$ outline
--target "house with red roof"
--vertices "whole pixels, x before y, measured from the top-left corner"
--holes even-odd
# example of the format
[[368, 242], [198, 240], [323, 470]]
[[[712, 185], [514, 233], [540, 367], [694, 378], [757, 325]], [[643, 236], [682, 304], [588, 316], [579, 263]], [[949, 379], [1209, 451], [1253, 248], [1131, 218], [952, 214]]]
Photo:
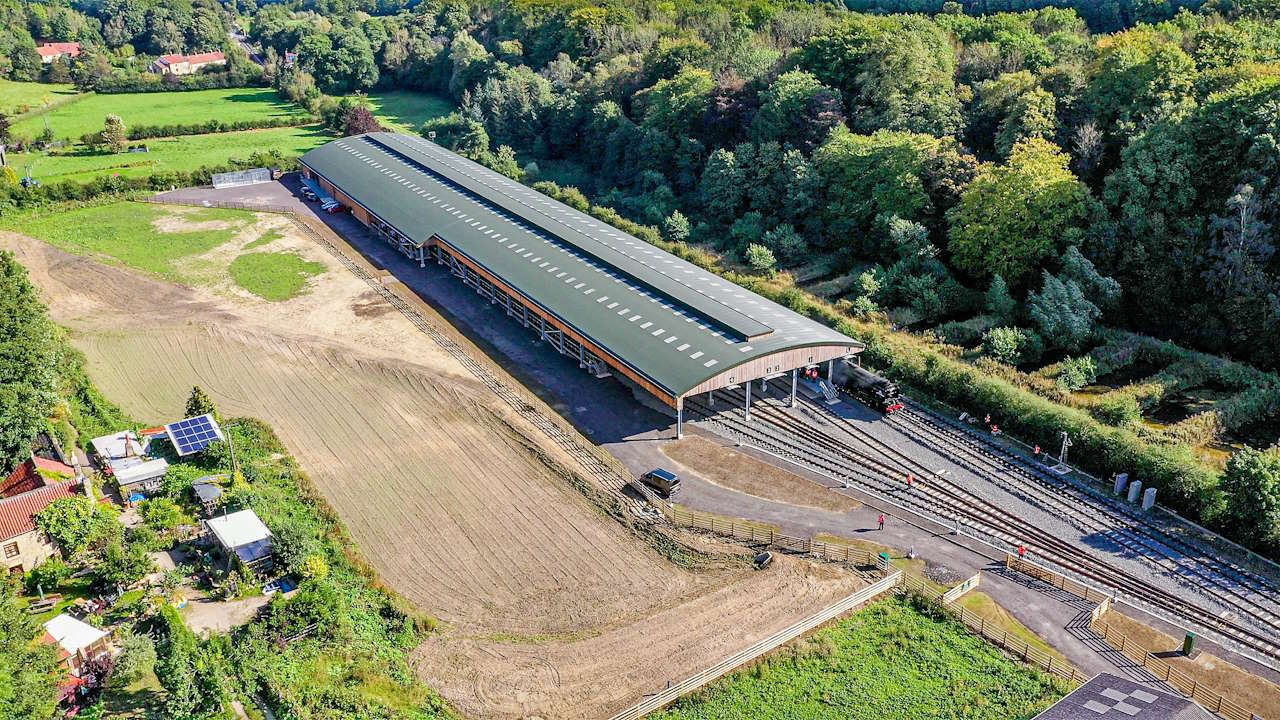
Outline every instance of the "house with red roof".
[[79, 56], [82, 51], [81, 46], [79, 42], [42, 42], [37, 47], [37, 53], [39, 54], [42, 64], [49, 64], [62, 57], [74, 58]]
[[33, 455], [12, 471], [8, 477], [0, 481], [0, 498], [8, 498], [51, 485], [54, 485], [75, 477], [75, 469], [57, 460]]
[[74, 479], [43, 487], [0, 500], [0, 571], [11, 573], [23, 573], [41, 564], [50, 557], [56, 555], [58, 551], [48, 537], [36, 527], [34, 516], [50, 504], [61, 498], [79, 496], [82, 490], [80, 483]]
[[185, 75], [194, 73], [206, 66], [220, 66], [226, 63], [224, 52], [216, 51], [189, 55], [175, 54], [162, 55], [153, 62], [150, 68], [153, 73], [174, 75]]

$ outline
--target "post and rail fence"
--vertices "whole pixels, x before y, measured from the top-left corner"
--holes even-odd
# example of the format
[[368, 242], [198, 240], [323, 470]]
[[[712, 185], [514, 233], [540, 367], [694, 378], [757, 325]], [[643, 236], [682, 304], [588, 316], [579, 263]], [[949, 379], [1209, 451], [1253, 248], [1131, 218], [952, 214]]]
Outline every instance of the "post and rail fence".
[[[1048, 673], [1076, 683], [1088, 680], [1079, 670], [999, 628], [990, 627], [984, 617], [949, 603], [972, 586], [950, 598], [918, 578], [898, 570], [815, 614], [615, 715], [611, 720], [631, 720], [661, 708], [766, 653], [889, 590], [916, 592], [938, 603], [976, 634]], [[1246, 710], [1177, 669], [1102, 620], [1114, 599], [1109, 595], [1045, 567], [1008, 554], [1004, 563], [1007, 569], [1027, 575], [1070, 594], [1098, 604], [1091, 613], [1090, 628], [1123, 655], [1202, 706], [1228, 720], [1256, 720], [1262, 717]], [[792, 552], [811, 554], [832, 562], [845, 562], [858, 566], [876, 566], [887, 573], [889, 569], [879, 556], [850, 544], [784, 535], [776, 526], [693, 510], [662, 500], [637, 481], [631, 485], [673, 525], [699, 529]], [[147, 197], [148, 202], [281, 213], [314, 231], [290, 206], [226, 201], [202, 201]], [[951, 590], [957, 591], [973, 579]]]
[[710, 667], [664, 689], [644, 699], [640, 702], [612, 716], [611, 720], [636, 720], [662, 708], [720, 678], [747, 663], [826, 623], [843, 615], [858, 606], [892, 589], [899, 584], [904, 576], [901, 570], [896, 571], [872, 584], [864, 587], [824, 609], [730, 656]]
[[1227, 720], [1258, 720], [1264, 716], [1249, 711], [1215, 691], [1202, 685], [1188, 674], [1179, 670], [1144, 646], [1128, 637], [1105, 621], [1103, 617], [1110, 610], [1113, 598], [1090, 587], [1034, 563], [1009, 555], [1006, 559], [1006, 568], [1022, 573], [1075, 596], [1097, 604], [1090, 614], [1090, 629], [1129, 660], [1150, 672], [1153, 676], [1210, 711]]

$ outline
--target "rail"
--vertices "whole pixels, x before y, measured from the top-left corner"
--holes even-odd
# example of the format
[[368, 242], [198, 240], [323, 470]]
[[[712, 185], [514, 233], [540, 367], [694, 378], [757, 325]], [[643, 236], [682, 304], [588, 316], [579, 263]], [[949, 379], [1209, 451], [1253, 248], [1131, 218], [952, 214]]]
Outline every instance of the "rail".
[[[1177, 522], [1185, 523], [1202, 533], [1208, 538], [1207, 542], [1221, 542], [1241, 555], [1251, 571], [1260, 574], [1280, 575], [1280, 564], [1188, 518], [1157, 502], [1153, 509]], [[1062, 463], [1076, 476], [1083, 479], [1078, 486], [1104, 497], [1110, 496], [1111, 485], [1104, 480], [1070, 463]], [[930, 412], [941, 414], [952, 420], [962, 414], [962, 410], [930, 396], [927, 401], [912, 400]], [[1002, 431], [1000, 439], [1019, 448], [1024, 456], [1036, 458], [1035, 448], [1031, 444]], [[947, 411], [943, 414], [938, 408]]]
[[612, 716], [611, 720], [634, 720], [667, 706], [681, 697], [698, 689], [722, 677], [737, 668], [846, 613], [858, 606], [892, 589], [901, 582], [904, 576], [901, 570], [896, 570], [890, 575], [844, 598], [832, 605], [728, 657], [712, 666], [673, 685]]
[[1005, 563], [1007, 568], [1035, 578], [1065, 592], [1098, 604], [1090, 613], [1090, 628], [1125, 657], [1147, 670], [1155, 677], [1207, 709], [1228, 720], [1258, 720], [1264, 716], [1249, 711], [1215, 691], [1205, 687], [1192, 677], [1176, 668], [1139, 643], [1130, 639], [1102, 619], [1112, 606], [1113, 598], [1085, 585], [1031, 562], [1008, 556]]

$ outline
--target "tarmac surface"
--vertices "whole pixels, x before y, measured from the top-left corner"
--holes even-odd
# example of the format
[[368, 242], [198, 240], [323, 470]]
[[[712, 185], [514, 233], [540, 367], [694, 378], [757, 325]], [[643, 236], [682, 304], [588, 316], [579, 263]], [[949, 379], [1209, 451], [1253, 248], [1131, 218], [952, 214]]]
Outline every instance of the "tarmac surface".
[[[671, 462], [660, 448], [675, 436], [673, 411], [614, 379], [596, 379], [578, 367], [576, 358], [564, 357], [433, 261], [422, 267], [388, 245], [347, 213], [331, 215], [299, 197], [297, 176], [287, 176], [282, 182], [218, 190], [206, 187], [177, 190], [160, 195], [184, 201], [210, 200], [289, 210], [319, 218], [357, 252], [413, 292], [533, 392], [637, 475]], [[674, 500], [690, 508], [777, 524], [785, 534], [806, 537], [822, 532], [872, 541], [890, 546], [902, 554], [912, 549], [932, 568], [942, 568], [962, 578], [983, 570], [982, 590], [1086, 674], [1108, 671], [1170, 690], [1162, 682], [1115, 650], [1087, 627], [1092, 604], [1019, 575], [1005, 573], [1000, 553], [968, 538], [952, 536], [951, 529], [916, 517], [899, 516], [897, 510], [853, 489], [836, 488], [837, 483], [761, 451], [735, 448], [862, 501], [862, 507], [842, 513], [766, 500], [717, 485], [686, 471]], [[1280, 675], [1201, 639], [1199, 648], [1280, 683]], [[1184, 631], [1126, 606], [1123, 613], [1177, 637]], [[733, 442], [689, 421], [684, 429], [725, 445]], [[875, 527], [881, 511], [891, 516], [882, 532]]]

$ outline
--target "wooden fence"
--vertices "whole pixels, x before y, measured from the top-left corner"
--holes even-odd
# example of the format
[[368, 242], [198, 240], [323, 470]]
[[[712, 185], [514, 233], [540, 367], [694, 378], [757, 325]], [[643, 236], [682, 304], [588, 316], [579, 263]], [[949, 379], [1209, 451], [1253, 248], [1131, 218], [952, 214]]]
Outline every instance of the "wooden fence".
[[953, 587], [942, 595], [941, 602], [945, 605], [949, 606], [965, 594], [979, 586], [982, 574], [980, 570], [979, 572], [964, 581]]
[[1081, 583], [1049, 569], [1029, 561], [1020, 559], [1013, 555], [1006, 555], [1005, 567], [1040, 580], [1053, 587], [1091, 602], [1100, 603], [1106, 600], [1110, 600], [1111, 596], [1088, 585]]
[[1009, 555], [1006, 559], [1006, 567], [1036, 578], [1056, 588], [1098, 604], [1090, 613], [1090, 628], [1124, 656], [1147, 670], [1154, 676], [1207, 709], [1228, 720], [1257, 720], [1264, 716], [1250, 712], [1216, 692], [1199, 684], [1195, 679], [1158, 657], [1147, 648], [1129, 638], [1102, 619], [1110, 609], [1113, 598], [1090, 587], [1035, 564]]
[[1032, 665], [1048, 673], [1072, 682], [1082, 683], [1090, 678], [1067, 662], [1032, 646], [1027, 642], [966, 609], [943, 604], [944, 594], [919, 578], [907, 575], [899, 586], [899, 590], [915, 592], [934, 602], [958, 619], [972, 632]]
[[904, 576], [901, 570], [897, 570], [871, 585], [865, 587], [817, 613], [794, 624], [766, 638], [704, 670], [651, 696], [613, 716], [611, 720], [635, 720], [659, 709], [725, 675], [737, 668], [838, 617], [898, 585]]
[[877, 566], [882, 570], [887, 568], [876, 553], [849, 542], [841, 542], [837, 539], [821, 540], [783, 535], [775, 525], [735, 518], [707, 512], [692, 510], [676, 504], [663, 502], [658, 506], [664, 515], [674, 526], [699, 529], [795, 553], [813, 555], [830, 562], [847, 563], [863, 567]]

